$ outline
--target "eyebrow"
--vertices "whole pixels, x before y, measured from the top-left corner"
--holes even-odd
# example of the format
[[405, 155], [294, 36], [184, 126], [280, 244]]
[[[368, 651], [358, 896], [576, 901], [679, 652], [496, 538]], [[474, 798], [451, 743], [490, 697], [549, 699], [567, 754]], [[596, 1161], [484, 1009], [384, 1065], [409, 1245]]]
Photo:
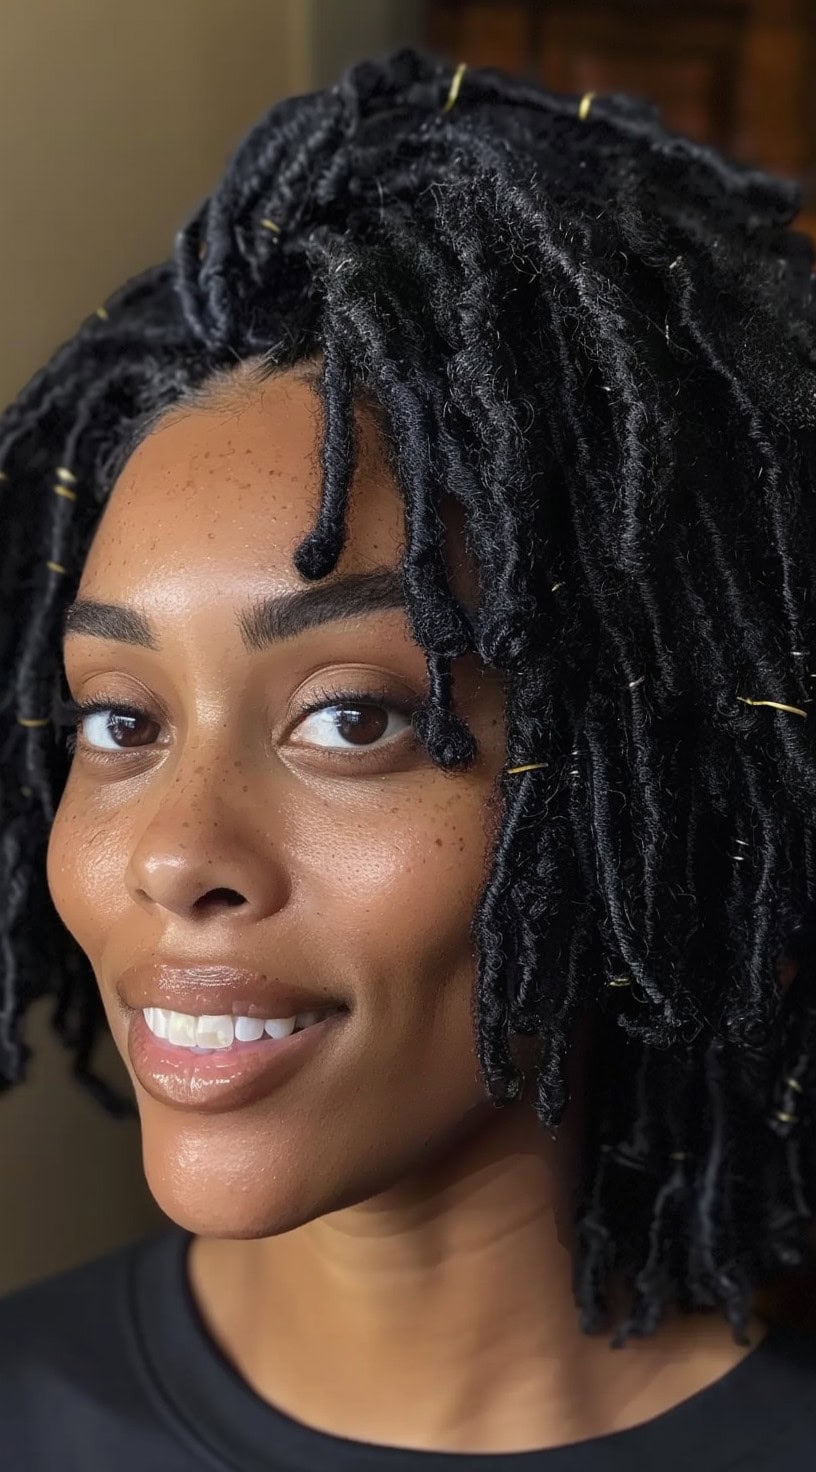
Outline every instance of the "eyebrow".
[[[330, 582], [283, 594], [257, 600], [239, 613], [238, 622], [245, 648], [250, 652], [260, 652], [271, 645], [297, 636], [307, 630], [326, 623], [406, 607], [401, 570], [384, 569], [367, 572], [344, 574]], [[148, 618], [136, 610], [119, 604], [80, 599], [67, 606], [63, 621], [63, 635], [80, 634], [156, 650], [161, 647], [155, 630]]]

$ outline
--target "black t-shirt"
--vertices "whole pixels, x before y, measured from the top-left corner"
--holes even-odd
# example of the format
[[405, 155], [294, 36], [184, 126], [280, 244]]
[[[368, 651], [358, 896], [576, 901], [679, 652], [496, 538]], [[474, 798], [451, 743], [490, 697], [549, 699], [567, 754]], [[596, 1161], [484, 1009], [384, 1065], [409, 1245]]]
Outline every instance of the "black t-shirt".
[[319, 1432], [268, 1405], [246, 1384], [212, 1339], [200, 1315], [187, 1277], [186, 1256], [192, 1234], [174, 1226], [85, 1264], [24, 1287], [0, 1299], [0, 1465], [9, 1472], [297, 1472], [611, 1472], [775, 1472], [816, 1467], [816, 1336], [776, 1325], [732, 1371], [672, 1409], [637, 1427], [559, 1448], [502, 1454], [416, 1451], [364, 1443]]

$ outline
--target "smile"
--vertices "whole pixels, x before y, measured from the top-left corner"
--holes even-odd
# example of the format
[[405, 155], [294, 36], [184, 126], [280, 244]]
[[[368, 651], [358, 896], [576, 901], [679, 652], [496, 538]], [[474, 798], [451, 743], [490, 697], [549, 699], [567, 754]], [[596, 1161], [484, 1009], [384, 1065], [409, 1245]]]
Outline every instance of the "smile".
[[[258, 1102], [289, 1082], [309, 1063], [313, 1074], [321, 1064], [326, 1076], [335, 1061], [350, 1015], [346, 1008], [334, 1008], [321, 1014], [299, 1014], [293, 1019], [242, 1019], [262, 1024], [262, 1035], [252, 1040], [227, 1042], [201, 1049], [195, 1041], [176, 1041], [158, 1036], [151, 1025], [156, 1008], [131, 1012], [127, 1042], [128, 1055], [135, 1077], [147, 1093], [159, 1102], [185, 1110], [216, 1113], [239, 1109]], [[180, 1019], [174, 1026], [189, 1037], [195, 1023], [197, 1038], [199, 1022], [211, 1027], [213, 1018], [171, 1012], [168, 1017]], [[242, 1018], [216, 1017], [216, 1023], [233, 1026]], [[266, 1030], [270, 1027], [286, 1030], [275, 1035]], [[202, 1030], [202, 1036], [213, 1038], [213, 1032]]]
[[265, 1037], [278, 1040], [313, 1026], [342, 1009], [338, 1004], [318, 1011], [308, 1011], [284, 1018], [265, 1018], [223, 1014], [194, 1015], [159, 1007], [142, 1008], [147, 1025], [154, 1036], [176, 1046], [198, 1052], [222, 1051], [261, 1040]]

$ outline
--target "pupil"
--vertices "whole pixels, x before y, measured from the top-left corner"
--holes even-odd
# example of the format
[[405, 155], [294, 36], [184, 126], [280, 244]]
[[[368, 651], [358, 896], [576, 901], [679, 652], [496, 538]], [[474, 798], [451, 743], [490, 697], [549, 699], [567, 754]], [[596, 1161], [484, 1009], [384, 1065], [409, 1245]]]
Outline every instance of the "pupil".
[[388, 722], [388, 716], [381, 706], [362, 706], [355, 708], [342, 710], [339, 715], [337, 726], [343, 738], [353, 744], [364, 745], [374, 742], [385, 733]]
[[111, 715], [108, 721], [108, 729], [114, 740], [121, 746], [136, 746], [144, 744], [144, 732], [139, 730], [139, 721], [142, 720], [142, 725], [146, 724], [140, 717], [119, 715]]

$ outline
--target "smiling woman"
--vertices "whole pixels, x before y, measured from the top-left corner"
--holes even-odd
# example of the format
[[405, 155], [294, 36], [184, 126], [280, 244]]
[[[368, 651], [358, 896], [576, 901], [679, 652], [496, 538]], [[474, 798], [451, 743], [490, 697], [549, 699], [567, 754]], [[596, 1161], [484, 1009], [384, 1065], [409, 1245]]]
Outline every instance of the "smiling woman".
[[[482, 809], [503, 756], [501, 682], [465, 656], [457, 668], [457, 697], [484, 754], [456, 791], [416, 738], [411, 721], [425, 693], [425, 659], [409, 633], [400, 570], [403, 512], [372, 421], [361, 412], [347, 539], [336, 570], [324, 583], [303, 587], [291, 551], [308, 534], [320, 496], [319, 427], [313, 387], [288, 371], [261, 378], [249, 368], [240, 417], [217, 397], [190, 412], [170, 412], [131, 455], [106, 506], [65, 621], [65, 669], [76, 716], [75, 755], [50, 837], [48, 871], [52, 897], [68, 929], [91, 960], [114, 1037], [147, 1095], [142, 1105], [147, 1175], [161, 1201], [159, 1179], [188, 1136], [190, 1119], [156, 1104], [219, 1112], [266, 1103], [249, 1121], [271, 1159], [300, 1161], [298, 1174], [274, 1197], [263, 1174], [246, 1186], [237, 1216], [226, 1178], [220, 1205], [215, 1184], [231, 1157], [179, 1174], [168, 1214], [225, 1236], [285, 1230], [320, 1212], [348, 1184], [350, 1131], [371, 1172], [373, 1095], [360, 1091], [361, 1069], [403, 1070], [387, 1097], [415, 1116], [408, 1138], [376, 1118], [378, 1173], [405, 1175], [424, 1138], [455, 1126], [481, 1096], [468, 1048], [471, 956], [468, 927], [483, 875], [486, 840]], [[337, 1130], [337, 1181], [329, 1194], [325, 1163], [309, 1165], [315, 1128], [326, 1140]], [[280, 1023], [284, 1037], [235, 1038], [233, 1017]], [[445, 1093], [415, 1102], [413, 1079], [422, 1073], [445, 1080]], [[298, 1088], [282, 1089], [301, 1068], [310, 1099], [308, 1121]], [[401, 957], [402, 982], [394, 988], [395, 957]], [[339, 1007], [323, 1022], [310, 1015]]]
[[12, 1295], [0, 1303], [0, 1419], [10, 1465], [31, 1469], [406, 1468], [596, 1472], [806, 1465], [816, 1430], [816, 1344], [757, 1312], [758, 1289], [806, 1262], [816, 1194], [816, 775], [811, 714], [816, 608], [816, 344], [811, 245], [789, 229], [798, 191], [665, 131], [651, 106], [628, 97], [576, 98], [405, 52], [355, 67], [332, 89], [273, 107], [241, 145], [216, 190], [178, 234], [174, 259], [127, 283], [27, 387], [0, 421], [3, 492], [0, 918], [0, 1087], [25, 1080], [27, 1007], [47, 992], [80, 1081], [114, 1114], [129, 1109], [92, 1071], [93, 1040], [107, 1025], [130, 1073], [149, 1187], [174, 1226], [164, 1234]]

